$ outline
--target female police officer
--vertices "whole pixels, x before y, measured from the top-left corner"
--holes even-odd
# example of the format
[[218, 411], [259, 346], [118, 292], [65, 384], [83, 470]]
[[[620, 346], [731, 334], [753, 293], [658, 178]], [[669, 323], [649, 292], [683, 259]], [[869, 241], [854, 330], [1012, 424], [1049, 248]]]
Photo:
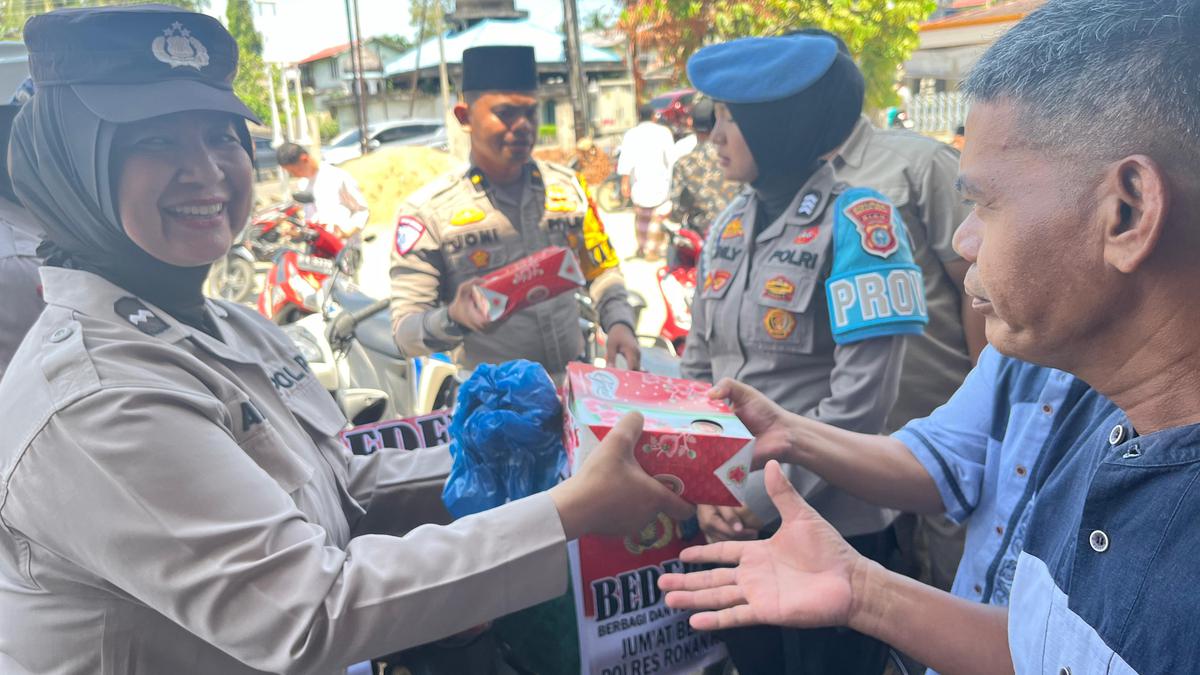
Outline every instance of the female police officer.
[[[684, 376], [715, 381], [729, 376], [754, 386], [791, 411], [859, 432], [879, 433], [896, 396], [904, 333], [920, 333], [926, 320], [920, 272], [913, 263], [905, 227], [889, 201], [874, 190], [838, 184], [821, 157], [837, 149], [852, 132], [862, 109], [864, 83], [857, 69], [829, 37], [800, 35], [777, 38], [750, 38], [704, 48], [690, 59], [687, 72], [696, 87], [717, 102], [717, 123], [712, 134], [726, 179], [751, 183], [712, 225], [683, 364]], [[830, 631], [781, 636], [760, 631], [759, 635], [728, 635], [726, 640], [741, 673], [877, 673], [882, 669], [885, 647], [862, 636]], [[884, 559], [894, 545], [888, 526], [894, 515], [828, 486], [797, 467], [790, 467], [790, 478], [818, 511], [869, 557]], [[760, 473], [751, 478], [747, 510], [701, 507], [701, 525], [711, 540], [753, 536], [758, 527], [777, 518], [763, 487]]]
[[10, 157], [17, 194], [44, 226], [49, 244], [43, 278], [47, 308], [22, 345], [0, 391], [0, 673], [171, 673], [326, 672], [366, 658], [435, 639], [563, 592], [566, 572], [565, 540], [585, 531], [634, 531], [662, 508], [683, 516], [690, 510], [639, 469], [629, 453], [639, 420], [628, 419], [594, 464], [551, 491], [445, 527], [422, 527], [403, 537], [352, 534], [369, 513], [382, 511], [397, 529], [427, 515], [449, 465], [444, 452], [348, 457], [334, 437], [345, 421], [285, 337], [247, 309], [202, 299], [200, 289], [208, 264], [223, 255], [251, 207], [250, 149], [245, 120], [253, 117], [230, 91], [238, 48], [216, 19], [163, 6], [59, 11], [30, 20], [25, 35], [38, 92], [16, 120]]

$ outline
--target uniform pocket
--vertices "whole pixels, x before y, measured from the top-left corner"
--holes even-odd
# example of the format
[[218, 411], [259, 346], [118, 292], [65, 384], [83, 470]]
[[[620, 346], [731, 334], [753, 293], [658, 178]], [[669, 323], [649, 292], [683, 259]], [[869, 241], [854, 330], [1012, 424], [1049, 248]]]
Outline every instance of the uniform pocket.
[[311, 479], [314, 471], [313, 467], [290, 450], [282, 437], [267, 420], [263, 420], [256, 430], [239, 443], [244, 452], [262, 469], [276, 481], [285, 492], [292, 494]]
[[812, 299], [819, 279], [815, 273], [801, 272], [787, 266], [765, 266], [755, 273], [752, 284], [748, 291], [747, 303], [757, 321], [752, 330], [751, 346], [757, 349], [778, 353], [811, 353], [813, 346], [813, 318], [811, 308]]

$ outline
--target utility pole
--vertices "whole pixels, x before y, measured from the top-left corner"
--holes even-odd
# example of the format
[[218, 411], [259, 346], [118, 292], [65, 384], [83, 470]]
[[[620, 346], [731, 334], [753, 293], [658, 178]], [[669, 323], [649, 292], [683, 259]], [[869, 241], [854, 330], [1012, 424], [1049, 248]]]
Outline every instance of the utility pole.
[[565, 31], [565, 53], [568, 70], [568, 90], [572, 103], [574, 122], [574, 134], [577, 142], [582, 139], [590, 137], [590, 117], [588, 96], [583, 71], [576, 0], [563, 0]]
[[444, 44], [444, 13], [441, 0], [431, 0], [436, 7], [435, 22], [438, 39], [439, 61], [439, 77], [441, 94], [443, 105], [442, 117], [448, 131], [447, 135], [451, 153], [455, 153], [455, 135], [448, 130], [453, 129], [452, 108], [450, 101], [450, 90]]
[[353, 74], [352, 85], [360, 133], [359, 142], [362, 155], [366, 154], [368, 150], [368, 142], [367, 119], [363, 101], [364, 93], [362, 89], [361, 64], [357, 59], [358, 52], [355, 46], [357, 41], [355, 31], [355, 15], [351, 7], [351, 0], [344, 0], [349, 40], [352, 74]]
[[425, 38], [427, 21], [430, 5], [430, 0], [423, 0], [422, 8], [419, 26], [417, 43], [416, 44], [415, 63], [410, 86], [410, 100], [408, 117], [413, 118], [415, 111], [416, 96], [419, 77], [419, 73], [421, 66], [421, 58], [422, 48]]

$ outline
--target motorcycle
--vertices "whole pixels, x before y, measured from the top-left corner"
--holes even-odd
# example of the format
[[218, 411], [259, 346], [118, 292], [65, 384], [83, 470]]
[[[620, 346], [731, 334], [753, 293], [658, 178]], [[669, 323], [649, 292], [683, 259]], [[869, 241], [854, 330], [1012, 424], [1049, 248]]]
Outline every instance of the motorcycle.
[[632, 201], [622, 193], [622, 176], [618, 173], [616, 168], [619, 162], [620, 148], [614, 151], [612, 164], [613, 169], [609, 176], [602, 181], [595, 189], [595, 194], [598, 205], [604, 210], [610, 212], [632, 208]]
[[386, 420], [411, 417], [453, 406], [458, 386], [458, 368], [446, 354], [436, 354], [426, 357], [406, 358], [394, 342], [388, 312], [389, 300], [370, 298], [345, 277], [336, 260], [334, 274], [323, 284], [318, 294], [320, 310], [282, 328], [298, 347], [318, 380], [330, 393], [354, 426]]
[[249, 299], [253, 293], [259, 264], [272, 262], [280, 250], [289, 245], [288, 238], [280, 235], [280, 224], [286, 223], [295, 228], [302, 228], [304, 224], [304, 204], [294, 198], [305, 193], [296, 193], [292, 202], [274, 205], [256, 214], [251, 224], [240, 232], [227, 255], [213, 264], [207, 280], [208, 292], [210, 296], [240, 303]]
[[[339, 269], [352, 277], [361, 263], [361, 252], [353, 247], [348, 247], [344, 241], [318, 224], [305, 222], [298, 228], [300, 232], [289, 237], [302, 245], [302, 249], [280, 249], [265, 278], [263, 289], [259, 296], [257, 306], [260, 313], [280, 325], [292, 323], [307, 315], [320, 312], [320, 292], [325, 281]], [[302, 204], [311, 202], [311, 194], [297, 193], [293, 196]]]
[[703, 245], [703, 237], [693, 229], [668, 222], [664, 226], [668, 234], [668, 244], [666, 264], [657, 271], [658, 285], [664, 301], [666, 316], [659, 336], [664, 346], [669, 345], [672, 353], [682, 355], [692, 323], [692, 306], [697, 286], [698, 265]]

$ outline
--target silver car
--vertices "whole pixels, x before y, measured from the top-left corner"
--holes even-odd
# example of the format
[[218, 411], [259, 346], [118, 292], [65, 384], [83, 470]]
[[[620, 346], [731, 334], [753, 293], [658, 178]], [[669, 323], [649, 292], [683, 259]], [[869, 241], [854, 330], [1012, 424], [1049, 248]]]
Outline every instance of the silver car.
[[[435, 118], [418, 118], [377, 123], [368, 126], [368, 150], [372, 151], [384, 146], [426, 146], [441, 149], [447, 149], [448, 137], [443, 121]], [[322, 160], [334, 164], [338, 164], [361, 156], [360, 135], [358, 128], [353, 128], [337, 136], [326, 146], [322, 147]]]

